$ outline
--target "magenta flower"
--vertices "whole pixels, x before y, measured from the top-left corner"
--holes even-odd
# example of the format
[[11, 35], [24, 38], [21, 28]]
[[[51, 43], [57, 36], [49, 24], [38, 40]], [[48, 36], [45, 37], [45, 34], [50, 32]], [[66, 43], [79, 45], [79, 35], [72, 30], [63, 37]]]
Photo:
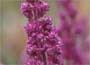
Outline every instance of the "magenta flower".
[[[72, 62], [72, 64], [81, 65], [79, 64], [84, 64], [84, 60], [82, 50], [78, 47], [77, 46], [78, 43], [77, 42], [78, 39], [82, 38], [83, 35], [85, 35], [85, 31], [84, 33], [85, 29], [85, 20], [84, 19], [77, 21], [77, 16], [78, 12], [74, 5], [73, 6], [72, 0], [58, 0], [59, 5], [63, 7], [62, 11], [64, 12], [61, 12], [60, 10], [60, 15], [59, 15], [61, 20], [60, 24], [61, 22], [61, 25], [59, 29], [59, 37], [60, 35], [62, 42], [63, 40], [64, 46], [63, 50], [64, 56], [64, 58], [68, 61]], [[69, 63], [68, 65], [70, 65]], [[80, 45], [80, 42], [79, 43]]]
[[36, 59], [38, 63], [39, 62], [44, 63], [42, 65], [46, 64], [51, 65], [51, 62], [53, 64], [57, 64], [61, 65], [61, 61], [60, 58], [57, 58], [61, 56], [61, 41], [57, 34], [56, 30], [52, 25], [50, 17], [47, 18], [45, 18], [40, 21], [35, 21], [31, 23], [28, 23], [25, 27], [26, 33], [27, 31], [28, 39], [26, 49], [27, 53], [30, 57], [31, 61], [33, 58], [34, 62]]
[[22, 12], [29, 20], [30, 21], [26, 24], [25, 29], [25, 30], [27, 33], [28, 40], [27, 41], [26, 50], [27, 54], [29, 57], [26, 63], [24, 64], [27, 65], [63, 65], [63, 61], [61, 47], [62, 45], [61, 40], [57, 33], [57, 29], [52, 25], [52, 20], [50, 16], [45, 16], [45, 13], [49, 10], [49, 6], [48, 3], [44, 2], [40, 0], [26, 0], [23, 4], [22, 2], [21, 8]]
[[48, 11], [49, 7], [49, 5], [45, 2], [44, 2], [37, 0], [26, 0], [26, 1], [22, 3], [21, 9], [23, 14], [28, 18], [31, 20], [39, 19], [39, 18], [44, 16], [44, 14]]

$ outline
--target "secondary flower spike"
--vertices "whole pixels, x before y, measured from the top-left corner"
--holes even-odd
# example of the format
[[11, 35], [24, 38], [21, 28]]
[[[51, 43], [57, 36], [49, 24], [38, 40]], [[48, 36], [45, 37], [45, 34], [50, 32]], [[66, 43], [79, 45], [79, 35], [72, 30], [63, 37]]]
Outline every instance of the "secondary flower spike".
[[[86, 31], [85, 28], [86, 24], [85, 26], [86, 21], [85, 21], [83, 17], [83, 19], [77, 20], [78, 13], [79, 13], [75, 6], [74, 5], [72, 1], [74, 0], [58, 0], [58, 2], [59, 6], [63, 6], [62, 7], [63, 12], [60, 11], [59, 13], [61, 14], [59, 15], [61, 20], [60, 21], [61, 26], [59, 28], [59, 34], [61, 39], [62, 39], [64, 46], [62, 47], [64, 47], [63, 51], [64, 55], [64, 58], [70, 63], [71, 62], [73, 63], [71, 65], [80, 65], [84, 64], [84, 60], [83, 57], [84, 57], [83, 54], [84, 54], [81, 49], [81, 48], [77, 46], [77, 45], [81, 43], [76, 41], [78, 41], [79, 38], [79, 40], [82, 39], [85, 34], [84, 30], [85, 31]], [[80, 40], [83, 41], [85, 40]], [[71, 64], [67, 64], [69, 65]]]
[[49, 6], [48, 3], [44, 2], [41, 0], [26, 0], [24, 1], [26, 2], [22, 3], [21, 8], [22, 12], [28, 19], [29, 20], [25, 27], [24, 27], [27, 34], [28, 39], [27, 42], [26, 48], [26, 52], [29, 57], [26, 62], [25, 65], [63, 65], [63, 60], [61, 48], [62, 45], [60, 37], [58, 36], [56, 27], [52, 25], [52, 18], [49, 16], [45, 16], [46, 12], [49, 10]]

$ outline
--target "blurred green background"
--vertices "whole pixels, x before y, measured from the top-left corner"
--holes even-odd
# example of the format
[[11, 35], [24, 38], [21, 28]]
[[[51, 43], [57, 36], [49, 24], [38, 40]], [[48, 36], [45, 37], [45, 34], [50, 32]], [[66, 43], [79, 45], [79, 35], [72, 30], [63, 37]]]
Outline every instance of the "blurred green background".
[[[23, 27], [24, 27], [25, 23], [27, 22], [27, 18], [24, 17], [21, 12], [20, 9], [21, 2], [23, 2], [23, 0], [0, 0], [0, 62], [1, 62], [7, 65], [16, 65], [20, 63], [20, 59], [21, 55], [22, 54], [26, 44], [26, 34]], [[81, 0], [77, 1], [79, 0], [74, 0], [75, 3], [74, 3], [80, 12], [80, 14], [86, 15], [84, 16], [89, 19], [89, 8], [90, 0]], [[53, 17], [53, 23], [56, 25], [58, 25], [59, 20], [57, 14], [58, 7], [57, 6], [56, 0], [44, 0], [49, 2], [51, 7], [49, 12], [47, 13]], [[86, 22], [89, 23], [89, 21]]]

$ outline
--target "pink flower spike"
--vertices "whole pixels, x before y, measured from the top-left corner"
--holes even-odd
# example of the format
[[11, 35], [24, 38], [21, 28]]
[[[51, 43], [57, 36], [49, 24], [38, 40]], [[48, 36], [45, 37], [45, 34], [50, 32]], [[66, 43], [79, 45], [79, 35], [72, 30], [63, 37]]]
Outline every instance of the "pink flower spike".
[[60, 38], [59, 37], [57, 33], [57, 31], [56, 27], [52, 25], [52, 18], [49, 16], [45, 16], [46, 13], [49, 9], [49, 4], [46, 2], [39, 0], [26, 0], [23, 4], [22, 2], [21, 8], [22, 12], [29, 20], [27, 24], [26, 24], [24, 28], [27, 34], [28, 40], [27, 38], [26, 52], [29, 57], [26, 62], [25, 65], [63, 65], [63, 59], [62, 55], [61, 48], [62, 43]]

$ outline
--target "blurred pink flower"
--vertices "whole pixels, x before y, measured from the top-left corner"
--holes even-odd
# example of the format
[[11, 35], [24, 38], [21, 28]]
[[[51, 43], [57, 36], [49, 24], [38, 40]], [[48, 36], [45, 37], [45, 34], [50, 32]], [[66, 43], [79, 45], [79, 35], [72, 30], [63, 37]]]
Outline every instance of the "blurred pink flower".
[[2, 64], [0, 63], [0, 65], [4, 65]]
[[[80, 41], [77, 41], [85, 37], [86, 31], [85, 33], [86, 29], [86, 26], [85, 28], [86, 24], [85, 18], [81, 18], [81, 19], [77, 21], [78, 10], [76, 9], [72, 1], [73, 0], [58, 0], [58, 4], [64, 8], [61, 9], [63, 10], [58, 13], [60, 13], [59, 18], [61, 19], [60, 24], [61, 22], [61, 26], [59, 28], [59, 36], [60, 36], [62, 41], [63, 41], [64, 44], [63, 49], [64, 58], [68, 60], [66, 61], [73, 61], [73, 64], [78, 64], [76, 65], [84, 64], [84, 54], [81, 49], [81, 48], [76, 45], [79, 45], [80, 43]], [[85, 40], [80, 40], [83, 41]]]

